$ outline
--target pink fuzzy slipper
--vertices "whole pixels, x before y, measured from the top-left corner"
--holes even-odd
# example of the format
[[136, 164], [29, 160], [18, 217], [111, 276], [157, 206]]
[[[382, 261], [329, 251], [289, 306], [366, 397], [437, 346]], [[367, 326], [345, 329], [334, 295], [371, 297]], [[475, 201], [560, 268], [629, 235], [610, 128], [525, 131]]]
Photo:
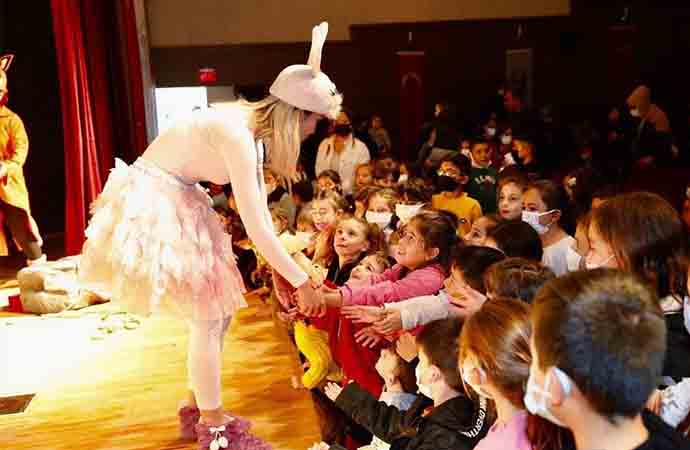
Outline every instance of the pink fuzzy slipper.
[[200, 418], [200, 410], [196, 407], [190, 406], [184, 402], [179, 405], [178, 412], [180, 436], [184, 440], [188, 440], [192, 441], [197, 439], [197, 434], [195, 428]]
[[250, 426], [249, 422], [244, 419], [227, 416], [228, 421], [224, 424], [216, 427], [212, 427], [200, 422], [195, 427], [200, 450], [271, 450], [272, 448], [269, 444], [248, 432]]

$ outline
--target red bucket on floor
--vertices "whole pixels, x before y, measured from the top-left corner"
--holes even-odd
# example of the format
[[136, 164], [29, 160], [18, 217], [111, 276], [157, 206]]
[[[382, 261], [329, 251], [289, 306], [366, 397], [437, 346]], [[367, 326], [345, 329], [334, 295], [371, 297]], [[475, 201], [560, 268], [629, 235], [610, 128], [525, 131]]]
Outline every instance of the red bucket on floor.
[[13, 296], [9, 296], [9, 307], [5, 310], [9, 312], [20, 313], [24, 313], [23, 305], [22, 304], [20, 299], [20, 295], [11, 295]]

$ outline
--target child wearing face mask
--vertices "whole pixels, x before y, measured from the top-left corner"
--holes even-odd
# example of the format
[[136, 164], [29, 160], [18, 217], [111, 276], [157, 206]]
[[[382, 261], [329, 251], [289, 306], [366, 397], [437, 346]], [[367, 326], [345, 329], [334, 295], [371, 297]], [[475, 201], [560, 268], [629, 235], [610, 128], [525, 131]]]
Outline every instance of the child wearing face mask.
[[558, 450], [572, 447], [572, 436], [569, 432], [526, 410], [524, 399], [532, 356], [530, 350], [530, 336], [529, 305], [514, 299], [496, 298], [466, 319], [459, 340], [459, 365], [467, 394], [493, 400], [497, 415], [496, 420], [486, 436], [476, 445], [475, 450]]
[[398, 227], [402, 226], [418, 213], [429, 201], [431, 197], [427, 192], [428, 191], [423, 180], [419, 178], [412, 178], [403, 183], [398, 187], [399, 199], [395, 206], [395, 215], [399, 220]]
[[666, 346], [666, 325], [654, 292], [638, 278], [620, 271], [598, 269], [571, 273], [548, 282], [538, 293], [531, 310], [532, 338], [530, 346], [532, 357], [525, 401], [529, 411], [572, 431], [577, 449], [636, 450], [687, 449], [689, 442], [654, 414], [645, 410], [645, 405], [661, 377]]
[[531, 225], [540, 236], [542, 242], [543, 252], [542, 263], [553, 271], [558, 277], [569, 271], [568, 262], [568, 255], [577, 243], [573, 237], [568, 235], [560, 225], [565, 205], [564, 195], [561, 187], [548, 180], [540, 180], [530, 184], [524, 195], [523, 201], [524, 207], [522, 214], [523, 221]]
[[[489, 426], [485, 398], [475, 402], [464, 394], [458, 368], [458, 338], [463, 323], [455, 318], [431, 323], [417, 337], [419, 360], [416, 370], [417, 385], [421, 394], [406, 412], [378, 401], [376, 397], [355, 383], [348, 384], [343, 388], [333, 384], [327, 386], [327, 394], [340, 409], [383, 441], [389, 443], [393, 449], [408, 450], [471, 450], [485, 434]], [[338, 446], [323, 446], [314, 448], [323, 449], [343, 450]]]
[[465, 186], [468, 182], [471, 170], [471, 163], [468, 158], [460, 154], [454, 154], [443, 159], [439, 168], [436, 183], [438, 193], [432, 197], [432, 208], [451, 212], [457, 216], [459, 223], [458, 235], [463, 236], [470, 231], [473, 222], [482, 215], [482, 209], [478, 201], [468, 195], [465, 191]]
[[[380, 356], [376, 364], [376, 370], [385, 382], [385, 387], [378, 401], [396, 408], [402, 412], [406, 411], [413, 403], [418, 398], [415, 394], [417, 389], [414, 366], [398, 356], [394, 348], [386, 348], [381, 351]], [[370, 444], [358, 448], [358, 450], [388, 450], [391, 446], [379, 438], [375, 436]], [[326, 387], [326, 393], [333, 395], [341, 389], [335, 385], [330, 385]], [[328, 444], [322, 443], [312, 448], [331, 448]]]
[[690, 406], [690, 391], [683, 391], [690, 383], [690, 339], [684, 318], [684, 306], [687, 302], [687, 280], [686, 245], [682, 221], [673, 207], [663, 198], [655, 194], [644, 192], [634, 192], [611, 197], [593, 210], [588, 234], [590, 249], [585, 259], [587, 268], [592, 269], [600, 267], [613, 268], [636, 275], [654, 289], [666, 323], [666, 345], [667, 351], [662, 371], [664, 378], [661, 385], [670, 387], [662, 391], [656, 391], [651, 402], [664, 404], [660, 412], [664, 419], [676, 424], [682, 420], [673, 404]]
[[471, 147], [471, 155], [472, 167], [467, 188], [468, 195], [478, 201], [484, 214], [494, 213], [497, 208], [497, 195], [496, 186], [498, 175], [497, 170], [491, 166], [491, 155], [492, 151], [488, 142], [484, 141], [475, 141]]
[[394, 211], [399, 198], [397, 192], [392, 189], [381, 189], [372, 192], [367, 200], [365, 218], [369, 223], [377, 225], [387, 239], [390, 234], [395, 228]]

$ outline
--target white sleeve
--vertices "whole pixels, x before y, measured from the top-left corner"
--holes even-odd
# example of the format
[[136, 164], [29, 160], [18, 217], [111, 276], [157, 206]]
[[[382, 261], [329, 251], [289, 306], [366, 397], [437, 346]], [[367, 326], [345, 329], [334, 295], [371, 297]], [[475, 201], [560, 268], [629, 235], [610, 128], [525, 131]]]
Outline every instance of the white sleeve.
[[317, 155], [315, 165], [315, 176], [318, 177], [321, 172], [329, 168], [326, 164], [326, 158], [325, 158], [328, 147], [328, 142], [329, 138], [325, 138], [320, 144], [317, 151]]
[[266, 201], [262, 196], [258, 178], [257, 151], [251, 135], [243, 125], [236, 125], [217, 122], [209, 125], [209, 133], [211, 144], [221, 156], [230, 177], [234, 196], [240, 217], [245, 227], [248, 236], [258, 250], [275, 270], [295, 287], [302, 285], [308, 280], [308, 276], [290, 256], [280, 242], [273, 229], [271, 221], [267, 222], [266, 217], [270, 217]]
[[384, 303], [385, 309], [399, 310], [401, 313], [402, 324], [404, 330], [410, 330], [437, 320], [448, 318], [448, 302], [444, 295], [428, 295], [414, 298], [400, 302]]
[[666, 423], [675, 428], [687, 417], [690, 410], [690, 378], [685, 378], [679, 383], [669, 387], [662, 391], [662, 403], [660, 412], [660, 416]]

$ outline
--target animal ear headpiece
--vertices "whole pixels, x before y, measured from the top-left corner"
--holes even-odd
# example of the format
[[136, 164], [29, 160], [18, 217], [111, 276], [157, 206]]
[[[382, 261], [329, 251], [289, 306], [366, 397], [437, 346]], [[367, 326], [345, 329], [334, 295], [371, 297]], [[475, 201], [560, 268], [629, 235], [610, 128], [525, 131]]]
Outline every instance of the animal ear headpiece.
[[0, 91], [7, 89], [7, 77], [6, 73], [10, 66], [14, 58], [14, 54], [8, 54], [0, 56]]
[[321, 61], [322, 51], [328, 32], [328, 23], [324, 22], [313, 28], [311, 48], [307, 64], [291, 65], [282, 70], [271, 86], [269, 92], [276, 97], [295, 107], [305, 110], [322, 114], [334, 120], [340, 111], [342, 100], [342, 96], [337, 90], [335, 85], [326, 74], [321, 71]]

